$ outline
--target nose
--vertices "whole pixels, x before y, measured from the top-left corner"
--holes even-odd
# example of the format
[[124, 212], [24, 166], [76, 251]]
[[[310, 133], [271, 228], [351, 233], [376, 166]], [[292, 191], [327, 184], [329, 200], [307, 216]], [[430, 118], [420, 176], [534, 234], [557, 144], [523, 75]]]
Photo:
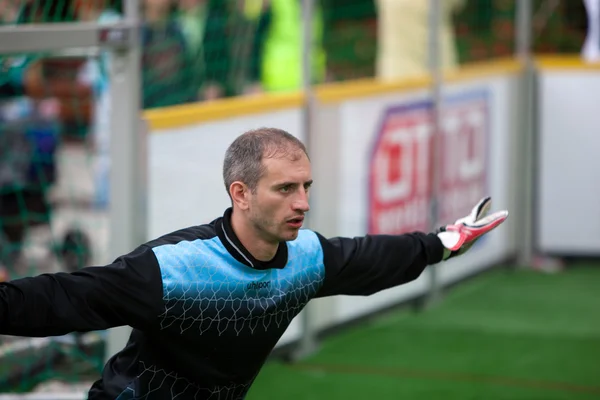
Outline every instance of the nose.
[[310, 208], [308, 200], [308, 196], [306, 192], [301, 191], [301, 194], [295, 200], [292, 204], [292, 207], [295, 212], [300, 212], [304, 213], [308, 212]]

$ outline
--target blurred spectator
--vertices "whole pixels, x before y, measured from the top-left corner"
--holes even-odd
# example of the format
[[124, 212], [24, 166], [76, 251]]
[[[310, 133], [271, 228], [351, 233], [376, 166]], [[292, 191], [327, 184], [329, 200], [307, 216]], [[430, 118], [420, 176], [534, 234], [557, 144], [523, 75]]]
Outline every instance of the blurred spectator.
[[323, 33], [324, 45], [327, 56], [327, 80], [340, 81], [374, 77], [375, 63], [375, 56], [377, 49], [377, 20], [375, 0], [352, 0], [352, 7], [348, 7], [348, 0], [320, 0], [323, 10], [323, 19], [324, 29]]
[[[428, 0], [377, 0], [378, 16], [378, 47], [376, 65], [376, 77], [386, 80], [425, 74], [429, 72], [429, 25], [430, 9]], [[464, 5], [467, 0], [445, 0], [440, 2], [441, 6], [441, 22], [439, 42], [440, 54], [440, 62], [443, 69], [450, 69], [458, 66], [458, 58], [452, 23], [452, 15]]]
[[[44, 90], [43, 77], [43, 60], [39, 55], [4, 55], [0, 60], [2, 71], [0, 75], [0, 157], [3, 161], [0, 165], [0, 262], [10, 266], [14, 265], [21, 251], [27, 229], [31, 224], [48, 223], [50, 209], [47, 194], [48, 190], [55, 180], [55, 153], [59, 138], [60, 129], [59, 120], [59, 104], [57, 99]], [[59, 7], [56, 3], [49, 0], [37, 0], [24, 3], [16, 15], [13, 9], [2, 7], [4, 24], [61, 21], [69, 20], [70, 15], [67, 7]]]
[[208, 0], [179, 0], [178, 17], [181, 27], [188, 41], [190, 48], [196, 49], [201, 52], [207, 20], [208, 10]]
[[474, 62], [501, 57], [509, 57], [515, 55], [515, 19], [516, 13], [515, 0], [486, 0], [484, 1], [467, 1], [454, 16], [454, 22], [459, 59], [460, 63]]
[[268, 2], [261, 0], [234, 0], [229, 2], [227, 10], [228, 18], [227, 31], [230, 38], [228, 42], [230, 60], [229, 64], [228, 85], [230, 95], [253, 94], [262, 92], [262, 87], [260, 83], [260, 75], [257, 67], [257, 62], [260, 58], [260, 54], [255, 54], [257, 44], [264, 40], [264, 30], [260, 25], [261, 15], [265, 12]]
[[533, 50], [535, 54], [546, 53], [552, 54], [563, 53], [580, 53], [582, 49], [582, 45], [585, 41], [587, 25], [587, 18], [585, 4], [581, 1], [571, 1], [547, 0], [538, 4], [533, 17]]
[[[89, 120], [89, 105], [87, 100], [90, 96], [90, 89], [73, 86], [72, 81], [83, 62], [84, 58], [66, 58], [49, 53], [33, 53], [26, 56], [29, 61], [23, 77], [23, 85], [27, 96], [36, 100], [52, 97], [58, 99], [60, 106], [60, 122], [64, 125], [70, 124], [74, 121]], [[53, 1], [49, 0], [33, 0], [26, 3], [21, 12], [18, 23], [47, 22], [63, 22], [75, 20], [74, 10], [72, 0]]]
[[11, 24], [16, 23], [19, 7], [18, 0], [0, 0], [0, 25]]
[[142, 31], [142, 104], [144, 109], [168, 106], [192, 102], [198, 100], [198, 80], [194, 66], [195, 62], [191, 54], [180, 26], [175, 18], [176, 5], [173, 0], [144, 0], [143, 5], [144, 25]]
[[260, 12], [267, 3], [262, 0], [179, 0], [179, 8], [177, 12], [177, 20], [184, 34], [192, 61], [191, 67], [198, 81], [200, 100], [212, 100], [222, 97], [234, 96], [244, 93], [260, 91], [259, 75], [255, 67], [255, 62], [258, 57], [253, 51], [256, 37], [261, 37], [256, 35], [260, 17]]
[[600, 0], [584, 0], [585, 7], [586, 7], [588, 26], [586, 38], [582, 50], [583, 57], [586, 61], [593, 62], [600, 62]]
[[261, 72], [262, 54], [270, 22], [270, 4], [269, 0], [243, 0], [243, 13], [244, 17], [248, 22], [252, 30], [248, 59], [248, 63], [244, 81], [243, 94], [257, 94], [263, 92], [263, 86], [261, 82]]
[[227, 77], [230, 67], [229, 40], [226, 29], [228, 18], [226, 4], [231, 1], [199, 0], [179, 0], [179, 8], [176, 14], [176, 21], [182, 30], [186, 44], [186, 48], [189, 55], [190, 63], [187, 67], [194, 81], [194, 86], [198, 88], [197, 99], [202, 100], [213, 100], [227, 95]]
[[[179, 26], [174, 19], [174, 3], [170, 0], [145, 0], [143, 7], [144, 23], [142, 29], [142, 85], [140, 94], [141, 104], [144, 109], [187, 103], [197, 99], [198, 82], [194, 75], [195, 69], [190, 64], [189, 51]], [[77, 83], [71, 81], [71, 86], [78, 86], [82, 91], [86, 87], [93, 91], [94, 109], [91, 125], [92, 136], [95, 152], [93, 166], [95, 178], [95, 188], [94, 205], [99, 208], [104, 208], [108, 205], [110, 197], [110, 141], [113, 134], [111, 130], [110, 70], [110, 52], [103, 51], [98, 55], [90, 57], [79, 73]], [[96, 21], [102, 24], [115, 22], [122, 18], [122, 2], [105, 0], [77, 0], [75, 7], [79, 19], [83, 21]]]
[[[257, 57], [255, 61], [254, 73], [263, 90], [270, 92], [297, 90], [302, 88], [303, 81], [302, 70], [302, 50], [303, 42], [302, 31], [302, 2], [295, 0], [263, 0], [258, 25], [258, 33], [254, 44], [253, 57]], [[320, 83], [325, 80], [326, 72], [326, 56], [323, 44], [323, 15], [321, 6], [319, 1], [315, 1], [312, 25], [313, 29], [312, 36], [312, 83]]]
[[201, 87], [202, 77], [206, 72], [206, 64], [204, 46], [206, 27], [208, 20], [208, 0], [179, 0], [179, 6], [177, 10], [176, 17], [186, 42], [186, 50], [190, 56], [191, 64], [187, 68], [191, 68], [196, 76], [197, 82], [196, 84], [199, 90], [198, 94], [198, 98], [215, 97], [220, 97], [222, 91], [220, 87], [212, 91], [208, 97], [201, 89], [206, 89], [215, 84], [205, 83], [204, 88]]
[[[77, 81], [72, 81], [71, 86], [86, 87], [93, 91], [93, 111], [90, 124], [91, 138], [94, 149], [93, 166], [95, 186], [94, 205], [99, 208], [105, 208], [109, 203], [110, 145], [111, 127], [110, 120], [111, 116], [110, 81], [109, 77], [110, 59], [110, 52], [103, 51], [90, 57], [79, 72]], [[121, 2], [106, 0], [75, 0], [76, 15], [80, 21], [93, 21], [103, 24], [114, 23], [122, 18], [122, 6]]]

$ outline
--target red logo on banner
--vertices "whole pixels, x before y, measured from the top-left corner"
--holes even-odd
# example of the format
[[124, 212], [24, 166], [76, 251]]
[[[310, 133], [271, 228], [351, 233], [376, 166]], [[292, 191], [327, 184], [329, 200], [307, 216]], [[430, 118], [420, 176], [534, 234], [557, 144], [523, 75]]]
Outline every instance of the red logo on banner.
[[[417, 230], [428, 231], [431, 227], [430, 203], [432, 191], [433, 142], [432, 107], [430, 101], [390, 109], [386, 113], [373, 150], [370, 166], [369, 205], [369, 232], [375, 234], [397, 234]], [[440, 158], [437, 163], [440, 173], [439, 212], [437, 224], [448, 223], [469, 213], [474, 204], [486, 194], [487, 158], [487, 143], [489, 120], [487, 109], [487, 97], [481, 92], [444, 101], [438, 141]]]

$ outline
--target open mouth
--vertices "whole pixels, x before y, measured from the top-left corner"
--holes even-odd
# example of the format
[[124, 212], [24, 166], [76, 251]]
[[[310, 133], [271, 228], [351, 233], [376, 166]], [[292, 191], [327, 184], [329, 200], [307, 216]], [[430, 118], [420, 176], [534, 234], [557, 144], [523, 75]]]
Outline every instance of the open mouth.
[[295, 228], [298, 228], [302, 226], [304, 219], [304, 217], [296, 217], [298, 218], [294, 218], [287, 221], [287, 224]]

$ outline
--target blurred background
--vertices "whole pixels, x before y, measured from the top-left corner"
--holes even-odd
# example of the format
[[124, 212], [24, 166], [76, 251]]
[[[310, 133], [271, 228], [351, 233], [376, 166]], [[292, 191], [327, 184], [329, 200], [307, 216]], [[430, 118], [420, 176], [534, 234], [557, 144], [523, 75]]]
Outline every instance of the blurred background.
[[[330, 237], [428, 230], [465, 215], [480, 197], [492, 195], [495, 208], [512, 212], [506, 224], [482, 240], [464, 257], [429, 269], [415, 282], [365, 298], [341, 296], [314, 302], [294, 320], [251, 390], [248, 398], [329, 399], [600, 399], [600, 208], [600, 0], [138, 0], [0, 0], [0, 280], [107, 264], [137, 244], [181, 227], [209, 222], [229, 205], [220, 177], [223, 151], [241, 132], [265, 125], [286, 129], [306, 142], [313, 162], [315, 183], [308, 226]], [[0, 399], [82, 399], [109, 356], [126, 342], [127, 328], [46, 338], [0, 337]]]

